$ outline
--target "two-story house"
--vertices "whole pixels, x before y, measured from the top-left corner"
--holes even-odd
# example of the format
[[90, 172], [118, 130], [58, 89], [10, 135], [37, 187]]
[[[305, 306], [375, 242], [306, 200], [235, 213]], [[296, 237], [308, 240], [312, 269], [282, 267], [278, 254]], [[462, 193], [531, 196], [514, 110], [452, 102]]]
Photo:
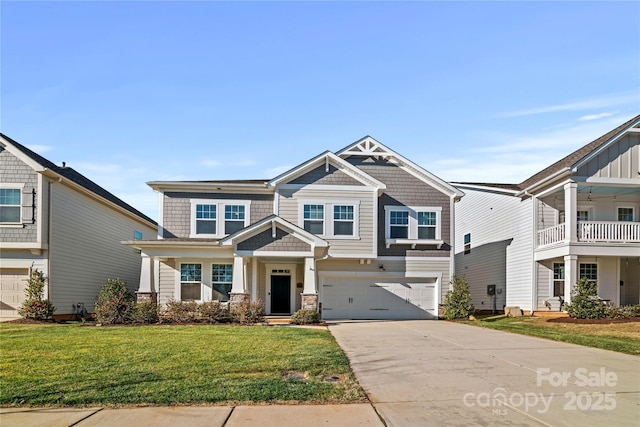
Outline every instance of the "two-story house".
[[127, 282], [132, 291], [137, 290], [141, 263], [140, 255], [119, 243], [126, 239], [149, 239], [156, 235], [157, 223], [99, 186], [70, 167], [58, 166], [5, 135], [0, 134], [0, 317], [16, 317], [18, 308], [24, 300], [26, 283], [31, 269], [43, 271], [48, 279], [45, 296], [56, 306], [56, 316], [81, 312], [83, 305], [90, 312], [101, 288], [108, 278], [119, 278]]
[[[581, 277], [596, 282], [599, 297], [617, 305], [640, 304], [640, 115], [630, 120], [551, 165], [518, 185], [477, 184], [461, 183], [455, 185], [467, 194], [459, 204], [456, 219], [456, 273], [465, 276], [470, 283], [475, 304], [480, 309], [491, 309], [495, 303], [499, 311], [504, 306], [518, 306], [527, 311], [556, 311], [561, 309], [561, 304], [570, 302], [572, 289]], [[502, 292], [488, 295], [488, 285], [493, 285]]]
[[159, 223], [157, 240], [123, 242], [141, 251], [143, 260], [138, 294], [165, 303], [171, 300], [218, 301], [263, 301], [268, 314], [290, 314], [301, 308], [319, 309], [323, 318], [383, 319], [435, 317], [453, 271], [454, 204], [464, 193], [368, 136], [335, 153], [325, 152], [270, 180], [159, 182], [148, 183], [159, 195]]

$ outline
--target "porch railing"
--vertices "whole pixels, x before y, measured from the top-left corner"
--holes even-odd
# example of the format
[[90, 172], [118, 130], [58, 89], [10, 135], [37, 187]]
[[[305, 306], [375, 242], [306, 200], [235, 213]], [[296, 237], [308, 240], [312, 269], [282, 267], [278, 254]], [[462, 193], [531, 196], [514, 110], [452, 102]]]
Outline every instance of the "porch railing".
[[[619, 222], [597, 221], [578, 221], [577, 238], [579, 242], [599, 242], [622, 243], [640, 243], [640, 222]], [[566, 237], [565, 224], [561, 224], [542, 230], [538, 231], [538, 247], [550, 245], [564, 241]]]
[[582, 242], [611, 242], [634, 243], [640, 242], [640, 222], [617, 222], [595, 221], [584, 221], [578, 223], [578, 240]]

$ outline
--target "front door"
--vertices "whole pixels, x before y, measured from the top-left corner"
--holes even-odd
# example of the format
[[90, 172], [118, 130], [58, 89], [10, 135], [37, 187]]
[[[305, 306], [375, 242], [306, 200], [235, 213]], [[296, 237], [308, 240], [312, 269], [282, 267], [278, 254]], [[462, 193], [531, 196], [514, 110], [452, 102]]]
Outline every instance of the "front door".
[[290, 313], [291, 276], [277, 275], [271, 275], [271, 313], [288, 314]]

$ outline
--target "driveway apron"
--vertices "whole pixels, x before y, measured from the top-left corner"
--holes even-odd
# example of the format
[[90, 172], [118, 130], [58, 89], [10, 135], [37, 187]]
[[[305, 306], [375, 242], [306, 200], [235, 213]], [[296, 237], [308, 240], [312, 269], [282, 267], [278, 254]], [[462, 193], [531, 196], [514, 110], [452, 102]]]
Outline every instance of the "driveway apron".
[[618, 353], [443, 321], [392, 321], [350, 322], [332, 322], [330, 330], [349, 358], [355, 374], [387, 426], [540, 426], [640, 426], [640, 358]]

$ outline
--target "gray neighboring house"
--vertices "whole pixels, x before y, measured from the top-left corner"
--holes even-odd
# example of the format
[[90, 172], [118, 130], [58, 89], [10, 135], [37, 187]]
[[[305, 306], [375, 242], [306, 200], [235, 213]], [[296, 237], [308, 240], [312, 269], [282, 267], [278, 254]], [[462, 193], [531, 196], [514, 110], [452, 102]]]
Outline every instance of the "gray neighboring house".
[[325, 152], [270, 180], [159, 182], [148, 183], [159, 195], [159, 223], [157, 239], [122, 242], [142, 252], [139, 296], [165, 303], [171, 300], [192, 301], [263, 301], [268, 315], [290, 314], [301, 308], [319, 310], [324, 319], [410, 319], [435, 318], [454, 269], [454, 206], [464, 193], [368, 136], [335, 153]]
[[141, 265], [140, 255], [129, 248], [122, 246], [120, 242], [126, 239], [149, 239], [156, 234], [157, 226], [156, 222], [105, 190], [70, 167], [56, 165], [5, 135], [0, 134], [0, 317], [16, 317], [18, 308], [24, 299], [26, 282], [31, 268], [43, 271], [48, 278], [46, 295], [57, 309], [55, 315], [69, 315], [79, 312], [79, 306], [91, 311], [101, 286], [110, 278], [119, 278], [127, 282], [132, 291], [137, 290]]
[[[466, 196], [458, 205], [456, 220], [456, 274], [463, 275], [468, 279], [476, 309], [489, 310], [495, 306], [499, 311], [505, 306], [518, 306], [528, 312], [560, 311], [562, 302], [570, 302], [572, 289], [579, 278], [585, 277], [597, 283], [599, 297], [616, 305], [640, 304], [640, 115], [630, 120], [558, 161], [517, 185], [474, 183], [454, 183]], [[495, 295], [488, 295], [489, 285], [495, 286]]]

